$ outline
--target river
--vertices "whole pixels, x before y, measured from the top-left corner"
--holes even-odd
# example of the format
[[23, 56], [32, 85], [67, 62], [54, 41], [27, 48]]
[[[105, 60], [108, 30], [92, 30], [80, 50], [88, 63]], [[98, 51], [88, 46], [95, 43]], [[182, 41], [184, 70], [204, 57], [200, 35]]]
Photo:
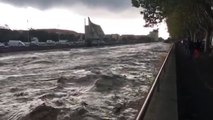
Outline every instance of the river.
[[162, 43], [146, 43], [144, 44], [127, 45], [96, 48], [85, 48], [65, 50], [39, 51], [24, 52], [1, 54], [0, 57], [0, 120], [72, 120], [133, 120], [137, 113], [151, 84], [159, 70], [160, 66], [168, 51], [170, 44]]

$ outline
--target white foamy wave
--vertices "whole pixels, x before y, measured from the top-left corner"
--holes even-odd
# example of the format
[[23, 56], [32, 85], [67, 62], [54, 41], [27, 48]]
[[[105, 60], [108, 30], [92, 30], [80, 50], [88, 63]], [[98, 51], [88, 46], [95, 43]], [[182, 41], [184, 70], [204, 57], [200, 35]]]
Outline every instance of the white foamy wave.
[[51, 51], [27, 52], [1, 55], [0, 62], [0, 120], [70, 120], [99, 120], [103, 119], [112, 120], [133, 120], [138, 111], [139, 107], [142, 103], [160, 67], [162, 60], [165, 56], [170, 46], [169, 44], [159, 43], [145, 43], [147, 44], [142, 44], [118, 46], [98, 48], [74, 49], [63, 51]]

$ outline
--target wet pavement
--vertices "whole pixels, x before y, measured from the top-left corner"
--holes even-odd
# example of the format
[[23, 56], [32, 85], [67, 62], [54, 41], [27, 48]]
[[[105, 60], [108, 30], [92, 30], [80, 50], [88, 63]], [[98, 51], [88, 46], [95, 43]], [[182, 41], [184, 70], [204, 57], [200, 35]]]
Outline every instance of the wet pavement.
[[178, 109], [177, 94], [177, 90], [176, 63], [175, 46], [173, 46], [164, 67], [162, 70], [159, 80], [159, 82], [156, 87], [150, 101], [149, 105], [144, 117], [140, 120], [179, 120], [178, 117]]

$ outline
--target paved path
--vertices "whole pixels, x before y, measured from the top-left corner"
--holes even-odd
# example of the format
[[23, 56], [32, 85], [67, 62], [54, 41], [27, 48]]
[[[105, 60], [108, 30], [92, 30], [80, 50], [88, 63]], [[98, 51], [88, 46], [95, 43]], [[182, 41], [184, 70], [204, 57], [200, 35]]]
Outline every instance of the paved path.
[[174, 52], [172, 52], [168, 63], [164, 72], [165, 72], [164, 76], [161, 78], [160, 83], [160, 89], [159, 91], [155, 91], [154, 95], [147, 113], [145, 117], [145, 120], [178, 120], [178, 114], [177, 101], [177, 97], [176, 78], [176, 60]]
[[177, 77], [178, 99], [178, 105], [179, 119], [182, 120], [213, 120], [213, 91], [212, 87], [213, 75], [213, 61], [212, 57], [207, 56], [203, 55], [198, 58], [199, 59], [195, 59], [187, 52], [186, 52], [188, 48], [185, 47], [181, 44], [177, 44], [176, 50], [177, 64]]

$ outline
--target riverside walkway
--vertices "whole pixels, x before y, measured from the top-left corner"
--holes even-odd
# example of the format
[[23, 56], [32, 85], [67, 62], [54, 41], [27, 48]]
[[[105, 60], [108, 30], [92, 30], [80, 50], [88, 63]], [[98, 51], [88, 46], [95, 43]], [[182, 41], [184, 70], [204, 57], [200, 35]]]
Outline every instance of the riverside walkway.
[[176, 49], [177, 75], [177, 81], [178, 101], [178, 105], [179, 119], [182, 120], [213, 120], [213, 67], [213, 57], [212, 57], [208, 55], [202, 55], [198, 58], [196, 59], [190, 56], [189, 52], [185, 52], [189, 49], [180, 43], [176, 45]]
[[165, 60], [160, 71], [159, 70], [159, 74], [156, 78], [155, 81], [157, 81], [155, 85], [152, 86], [153, 89], [150, 90], [148, 95], [143, 106], [142, 107], [136, 119], [137, 120], [178, 120], [178, 106], [176, 78], [176, 59], [174, 45], [173, 48], [168, 54], [168, 55]]
[[194, 58], [190, 53], [189, 48], [185, 45], [181, 43], [176, 43], [174, 51], [172, 50], [161, 72], [162, 76], [158, 78], [158, 82], [155, 86], [150, 98], [146, 104], [142, 106], [141, 112], [138, 116], [136, 120], [213, 120], [213, 56], [202, 53], [198, 58]]
[[160, 83], [156, 90], [156, 91], [153, 96], [153, 99], [151, 100], [150, 107], [148, 110], [147, 115], [146, 114], [144, 120], [178, 120], [178, 111], [177, 96], [176, 77], [176, 60], [174, 48], [171, 52], [166, 64], [165, 65], [164, 69], [162, 71], [163, 73], [161, 77], [160, 78]]

